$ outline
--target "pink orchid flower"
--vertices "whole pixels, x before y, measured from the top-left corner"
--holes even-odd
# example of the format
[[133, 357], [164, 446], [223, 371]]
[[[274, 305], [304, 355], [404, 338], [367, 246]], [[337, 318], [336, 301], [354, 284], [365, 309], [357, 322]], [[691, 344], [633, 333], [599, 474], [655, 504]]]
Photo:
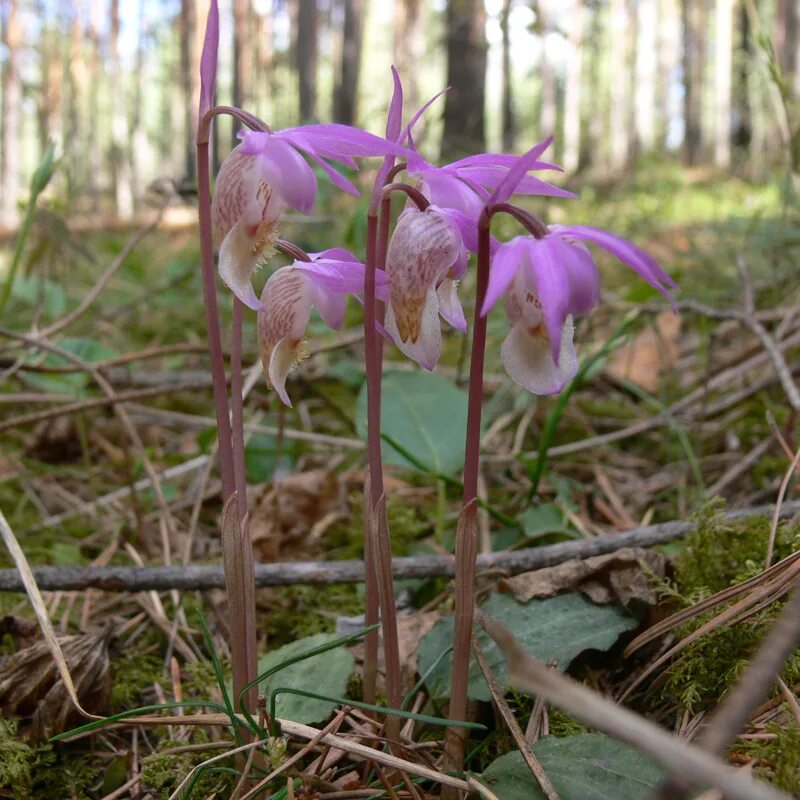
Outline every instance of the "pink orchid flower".
[[227, 157], [220, 168], [212, 201], [212, 219], [215, 238], [219, 244], [219, 272], [223, 281], [245, 305], [256, 310], [263, 308], [251, 284], [252, 273], [272, 255], [280, 215], [286, 204], [305, 214], [311, 211], [317, 194], [317, 178], [305, 155], [322, 168], [335, 186], [358, 197], [357, 188], [328, 163], [326, 159], [356, 168], [355, 158], [407, 153], [405, 149], [396, 144], [353, 127], [336, 124], [321, 124], [296, 127], [273, 133], [248, 131], [241, 134], [242, 142]]
[[[364, 293], [365, 267], [354, 255], [341, 248], [333, 248], [316, 254], [309, 254], [312, 260], [308, 262], [298, 260], [275, 271], [268, 279], [262, 292], [257, 331], [262, 362], [268, 382], [287, 406], [292, 406], [285, 388], [288, 372], [308, 356], [305, 344], [305, 332], [310, 320], [312, 306], [316, 308], [324, 322], [333, 329], [339, 330], [344, 322], [346, 307], [345, 295]], [[376, 286], [376, 295], [384, 301], [388, 298], [386, 277], [381, 273]]]
[[466, 331], [466, 320], [456, 292], [457, 278], [461, 276], [466, 268], [467, 254], [458, 228], [446, 214], [433, 205], [421, 212], [416, 206], [409, 206], [400, 215], [388, 247], [386, 261], [386, 275], [389, 281], [389, 303], [386, 315], [386, 330], [402, 352], [429, 370], [433, 370], [441, 352], [440, 315], [457, 330]]
[[544, 395], [557, 393], [576, 375], [578, 362], [573, 342], [574, 317], [587, 314], [598, 304], [600, 292], [600, 276], [597, 266], [587, 248], [579, 240], [592, 242], [609, 252], [640, 275], [645, 281], [673, 302], [670, 289], [676, 285], [652, 257], [626, 240], [596, 228], [585, 226], [550, 226], [548, 235], [540, 239], [529, 236], [519, 236], [499, 246], [493, 257], [487, 290], [481, 313], [485, 316], [503, 293], [505, 310], [511, 329], [502, 346], [501, 353], [505, 369], [514, 381], [534, 394]]

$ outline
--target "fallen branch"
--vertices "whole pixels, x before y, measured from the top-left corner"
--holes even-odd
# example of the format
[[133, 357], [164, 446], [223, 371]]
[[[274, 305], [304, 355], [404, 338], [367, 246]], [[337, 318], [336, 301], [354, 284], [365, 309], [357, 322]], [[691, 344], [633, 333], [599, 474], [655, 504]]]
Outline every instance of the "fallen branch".
[[[111, 591], [137, 592], [147, 590], [204, 590], [225, 587], [222, 565], [197, 565], [193, 566], [132, 567], [128, 566], [86, 567], [36, 567], [33, 571], [41, 590], [79, 590], [95, 588]], [[500, 570], [512, 575], [558, 564], [573, 558], [587, 558], [612, 552], [625, 547], [649, 547], [682, 538], [694, 528], [691, 521], [674, 521], [639, 528], [626, 532], [600, 535], [591, 538], [516, 551], [479, 554], [477, 561], [478, 570]], [[305, 584], [355, 583], [364, 581], [364, 565], [362, 561], [323, 561], [262, 564], [255, 565], [255, 584], [260, 587]], [[454, 556], [419, 556], [392, 559], [394, 579], [452, 576], [454, 572]], [[729, 521], [754, 516], [771, 516], [774, 512], [773, 504], [730, 511], [722, 516]], [[22, 591], [24, 586], [15, 569], [0, 570], [0, 591]], [[800, 513], [800, 501], [783, 504], [779, 517], [784, 519]]]

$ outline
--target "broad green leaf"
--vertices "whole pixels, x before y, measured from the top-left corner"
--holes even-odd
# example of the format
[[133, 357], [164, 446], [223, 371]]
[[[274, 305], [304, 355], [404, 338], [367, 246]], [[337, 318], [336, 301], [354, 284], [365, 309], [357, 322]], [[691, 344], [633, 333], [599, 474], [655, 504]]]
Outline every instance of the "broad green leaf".
[[[544, 662], [555, 661], [558, 668], [564, 671], [576, 656], [588, 649], [605, 650], [613, 646], [621, 633], [637, 626], [637, 620], [618, 607], [610, 605], [597, 605], [580, 593], [564, 594], [523, 604], [514, 599], [512, 595], [496, 593], [482, 607], [483, 612], [502, 621], [513, 633], [528, 652]], [[443, 651], [452, 644], [453, 628], [453, 615], [438, 622], [421, 640], [418, 650], [418, 671], [424, 675]], [[507, 683], [507, 671], [504, 658], [495, 644], [483, 631], [478, 631], [477, 636], [492, 672], [502, 687]], [[450, 694], [452, 657], [447, 655], [426, 681], [429, 692], [435, 698], [445, 698]], [[471, 698], [488, 702], [491, 698], [488, 687], [475, 661], [470, 659], [468, 693]]]
[[[585, 733], [559, 739], [551, 736], [539, 740], [533, 747], [533, 751], [562, 800], [646, 800], [664, 777], [664, 772], [651, 761], [629, 746], [600, 733]], [[545, 796], [518, 750], [499, 757], [482, 773], [481, 780], [501, 800], [544, 800]]]
[[[382, 382], [382, 432], [398, 443], [434, 473], [454, 474], [463, 467], [467, 406], [467, 395], [450, 381], [435, 373], [390, 371], [384, 374]], [[359, 436], [367, 438], [367, 391], [365, 383], [359, 394], [356, 410], [356, 425]], [[410, 469], [415, 467], [388, 442], [383, 441], [383, 455], [385, 462]]]
[[[262, 483], [268, 480], [273, 476], [276, 465], [275, 460], [277, 440], [272, 434], [254, 433], [245, 448], [245, 459], [246, 475], [248, 483]], [[292, 449], [292, 442], [284, 442], [280, 460], [280, 466], [291, 467], [293, 463], [292, 453], [286, 451]]]
[[32, 276], [18, 275], [12, 286], [11, 293], [12, 297], [31, 306], [36, 306], [42, 301], [44, 308], [45, 316], [51, 319], [61, 316], [65, 313], [67, 300], [64, 288], [58, 283], [46, 279], [42, 279]]
[[[35, 373], [31, 372], [25, 374], [24, 378], [27, 383], [46, 392], [79, 396], [85, 395], [85, 390], [93, 382], [90, 376], [84, 372], [58, 373]], [[77, 356], [86, 362], [94, 363], [115, 357], [118, 353], [99, 341], [86, 337], [69, 337], [61, 340], [58, 344], [61, 348]], [[67, 359], [55, 354], [49, 354], [43, 363], [49, 366], [62, 366], [71, 364]]]
[[[348, 681], [354, 669], [355, 659], [351, 652], [343, 646], [288, 666], [269, 677], [259, 688], [268, 695], [276, 688], [285, 687], [338, 697], [345, 696]], [[292, 694], [278, 694], [276, 712], [278, 717], [308, 724], [324, 721], [336, 707], [335, 703], [307, 698]], [[307, 651], [338, 638], [335, 634], [316, 634], [291, 643], [269, 653], [258, 661], [258, 674], [268, 670]]]
[[576, 538], [579, 534], [569, 527], [561, 511], [554, 504], [547, 503], [536, 506], [530, 506], [520, 516], [519, 521], [522, 526], [524, 534], [527, 539], [537, 539], [554, 534], [561, 534], [567, 538]]

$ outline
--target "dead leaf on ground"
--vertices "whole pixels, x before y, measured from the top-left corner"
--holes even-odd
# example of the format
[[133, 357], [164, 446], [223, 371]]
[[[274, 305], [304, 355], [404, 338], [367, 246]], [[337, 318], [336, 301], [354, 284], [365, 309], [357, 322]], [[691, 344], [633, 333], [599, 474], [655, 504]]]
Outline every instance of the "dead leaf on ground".
[[339, 477], [332, 471], [321, 469], [290, 475], [266, 485], [256, 500], [250, 516], [250, 529], [253, 546], [260, 561], [312, 559], [324, 557], [325, 551], [322, 536], [329, 525], [340, 519], [347, 513], [346, 494]]
[[[84, 719], [75, 708], [59, 675], [47, 642], [39, 641], [6, 658], [0, 666], [0, 707], [5, 714], [30, 718], [30, 735], [36, 741], [45, 740]], [[111, 685], [108, 654], [109, 632], [98, 634], [81, 634], [63, 637], [59, 639], [79, 699], [83, 707], [91, 714], [100, 710], [106, 705]]]
[[638, 332], [631, 342], [616, 351], [607, 368], [607, 372], [615, 378], [629, 381], [650, 392], [657, 391], [664, 375], [674, 368], [679, 355], [678, 341], [681, 329], [681, 317], [672, 311], [663, 311], [656, 316], [652, 325]]
[[627, 605], [632, 599], [654, 606], [657, 601], [654, 585], [649, 575], [664, 576], [668, 559], [659, 552], [642, 548], [622, 548], [616, 552], [584, 559], [572, 559], [552, 567], [544, 568], [505, 579], [501, 583], [502, 588], [512, 591], [517, 599], [523, 603], [535, 598], [552, 596], [563, 590], [575, 590], [583, 592], [596, 603], [618, 602]]

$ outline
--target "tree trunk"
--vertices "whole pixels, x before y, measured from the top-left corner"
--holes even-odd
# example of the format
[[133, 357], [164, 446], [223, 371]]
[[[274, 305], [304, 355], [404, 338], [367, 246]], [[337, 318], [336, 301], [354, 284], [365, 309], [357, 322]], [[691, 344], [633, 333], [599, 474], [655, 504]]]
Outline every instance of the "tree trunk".
[[509, 22], [512, 0], [504, 0], [500, 18], [502, 38], [502, 142], [504, 151], [512, 152], [514, 148], [515, 126], [515, 119], [512, 88], [512, 71]]
[[110, 156], [114, 184], [117, 215], [122, 219], [129, 219], [133, 216], [134, 206], [134, 196], [132, 186], [132, 172], [130, 158], [130, 140], [127, 119], [127, 103], [119, 52], [119, 33], [120, 27], [119, 0], [110, 0], [110, 87], [112, 99], [111, 142]]
[[566, 172], [575, 172], [579, 166], [580, 156], [580, 141], [582, 121], [582, 103], [583, 35], [583, 19], [584, 15], [583, 0], [574, 0], [570, 17], [571, 28], [569, 34], [570, 54], [567, 61], [565, 85], [563, 131], [564, 142], [562, 163]]
[[702, 103], [705, 49], [705, 0], [682, 0], [683, 38], [684, 123], [685, 128], [684, 139], [684, 160], [687, 165], [696, 165], [701, 161], [703, 136], [702, 125]]
[[554, 134], [557, 120], [556, 89], [555, 76], [552, 63], [548, 53], [548, 40], [551, 29], [551, 13], [550, 0], [538, 0], [536, 29], [541, 38], [541, 57], [539, 70], [541, 85], [541, 94], [539, 124], [539, 134], [541, 138]]
[[606, 56], [605, 20], [608, 14], [607, 7], [600, 6], [595, 9], [589, 19], [588, 33], [585, 39], [588, 50], [587, 88], [588, 102], [587, 100], [588, 111], [586, 130], [581, 158], [588, 166], [598, 166], [605, 163], [608, 146], [605, 128], [609, 116], [604, 113], [606, 85], [604, 79]]
[[630, 56], [632, 48], [631, 44], [635, 39], [631, 29], [632, 16], [626, 0], [612, 0], [610, 9], [611, 45], [611, 75], [609, 120], [610, 142], [610, 165], [613, 170], [622, 170], [629, 164], [632, 120]]
[[733, 35], [733, 0], [716, 0], [715, 49], [714, 104], [714, 163], [720, 167], [729, 167], [731, 158], [730, 138], [731, 124], [731, 98]]
[[775, 10], [775, 25], [774, 44], [780, 65], [788, 86], [795, 96], [799, 95], [800, 80], [800, 44], [798, 37], [800, 26], [800, 0], [778, 0]]
[[485, 12], [483, 0], [447, 0], [447, 83], [451, 88], [445, 99], [442, 151], [448, 160], [471, 152], [483, 151], [485, 147], [485, 132], [484, 115], [486, 64], [487, 54], [485, 34]]
[[22, 89], [19, 65], [19, 60], [22, 38], [18, 0], [6, 0], [2, 31], [2, 41], [6, 51], [5, 69], [3, 74], [2, 115], [2, 175], [0, 179], [0, 186], [2, 193], [0, 200], [0, 219], [5, 226], [14, 227], [18, 221], [18, 211], [17, 206], [20, 190], [20, 171], [19, 166], [22, 117]]
[[91, 0], [90, 4], [87, 34], [90, 44], [89, 90], [88, 129], [87, 141], [88, 153], [88, 188], [93, 212], [97, 213], [100, 209], [103, 163], [103, 155], [100, 136], [100, 81], [102, 65], [100, 30], [105, 13], [103, 0]]
[[145, 0], [138, 0], [136, 51], [133, 76], [133, 91], [132, 95], [129, 127], [131, 143], [130, 153], [132, 174], [132, 189], [135, 198], [141, 198], [144, 192], [142, 177], [143, 173], [143, 165], [148, 148], [148, 143], [142, 125], [142, 112], [145, 46], [146, 22], [145, 13]]
[[301, 124], [316, 119], [317, 109], [317, 68], [318, 46], [318, 21], [317, 0], [297, 0], [297, 24], [295, 53], [299, 87], [299, 115]]
[[56, 19], [48, 24], [48, 7], [44, 0], [37, 0], [36, 11], [42, 25], [40, 48], [41, 83], [38, 112], [38, 123], [41, 154], [45, 153], [49, 140], [54, 139], [61, 126], [62, 98], [62, 82], [66, 82], [62, 73], [64, 66], [60, 20]]
[[676, 100], [673, 90], [673, 76], [681, 66], [681, 46], [682, 32], [678, 0], [659, 0], [658, 14], [659, 30], [657, 46], [658, 50], [658, 70], [656, 107], [657, 111], [657, 137], [661, 147], [665, 147], [669, 144], [670, 122], [682, 113], [681, 107], [676, 107]]
[[193, 75], [196, 59], [195, 51], [198, 25], [196, 5], [194, 0], [181, 0], [181, 5], [179, 25], [180, 35], [180, 80], [182, 104], [184, 115], [184, 181], [193, 184], [196, 180], [196, 166], [195, 143], [197, 131], [197, 122], [198, 104], [194, 103], [195, 85], [200, 80]]
[[[246, 109], [250, 107], [251, 93], [248, 79], [252, 66], [252, 40], [248, 31], [248, 26], [250, 14], [250, 5], [249, 0], [233, 0], [233, 93], [232, 102], [235, 107]], [[232, 148], [238, 145], [239, 141], [237, 135], [239, 128], [239, 124], [232, 124]]]
[[394, 0], [394, 63], [402, 79], [407, 107], [415, 110], [421, 105], [418, 77], [418, 72], [423, 50], [424, 39], [421, 28], [422, 14], [422, 0]]
[[333, 115], [335, 120], [344, 124], [353, 125], [356, 119], [358, 87], [360, 68], [364, 6], [364, 0], [344, 0], [344, 21], [341, 54], [341, 63], [334, 94]]
[[657, 0], [640, 0], [638, 7], [638, 32], [636, 48], [636, 59], [635, 120], [637, 152], [650, 152], [654, 149], [656, 134], [656, 109], [657, 49], [656, 36], [658, 29], [658, 17]]

